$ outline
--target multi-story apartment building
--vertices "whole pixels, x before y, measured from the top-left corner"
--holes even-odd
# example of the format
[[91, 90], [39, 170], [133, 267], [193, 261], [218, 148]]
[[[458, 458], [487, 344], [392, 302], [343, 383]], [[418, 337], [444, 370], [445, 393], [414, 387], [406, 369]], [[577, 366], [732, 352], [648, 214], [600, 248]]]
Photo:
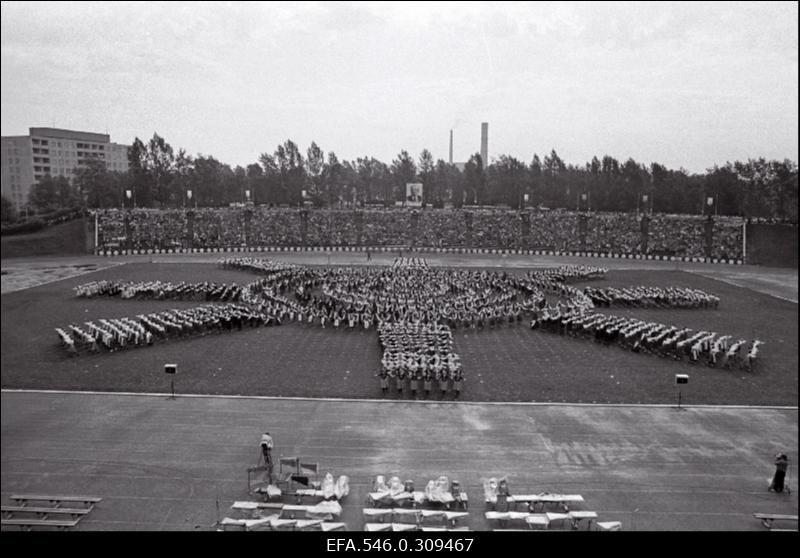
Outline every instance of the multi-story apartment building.
[[50, 128], [29, 128], [29, 136], [3, 136], [0, 157], [2, 161], [2, 195], [8, 198], [20, 209], [26, 204], [31, 186], [39, 182], [46, 175], [67, 177], [71, 179], [76, 169], [92, 158], [105, 162], [107, 169], [111, 171], [125, 172], [128, 168], [128, 146], [110, 142], [109, 134], [105, 134]]

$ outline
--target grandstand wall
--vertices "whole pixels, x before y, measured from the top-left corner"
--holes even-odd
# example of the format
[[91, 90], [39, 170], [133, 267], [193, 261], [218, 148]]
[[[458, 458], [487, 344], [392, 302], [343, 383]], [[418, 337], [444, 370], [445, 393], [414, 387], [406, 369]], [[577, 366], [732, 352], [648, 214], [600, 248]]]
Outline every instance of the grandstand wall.
[[748, 264], [753, 264], [778, 267], [798, 267], [798, 230], [796, 225], [782, 224], [748, 223], [746, 227], [746, 260]]
[[85, 218], [79, 218], [68, 222], [52, 226], [31, 234], [7, 236], [2, 236], [2, 259], [21, 257], [71, 255], [90, 253], [95, 250], [93, 232], [88, 226]]

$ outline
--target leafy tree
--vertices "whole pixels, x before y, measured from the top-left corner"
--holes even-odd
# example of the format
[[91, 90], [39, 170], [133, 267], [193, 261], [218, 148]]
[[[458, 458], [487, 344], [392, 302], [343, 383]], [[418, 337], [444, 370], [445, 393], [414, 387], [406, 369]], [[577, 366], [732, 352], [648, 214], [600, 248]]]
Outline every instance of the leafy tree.
[[341, 164], [342, 170], [341, 179], [344, 199], [347, 204], [362, 204], [366, 200], [358, 193], [358, 183], [359, 181], [356, 163], [344, 159]]
[[419, 162], [419, 176], [420, 180], [423, 184], [423, 203], [427, 205], [431, 204], [434, 197], [433, 194], [433, 179], [434, 163], [432, 155], [428, 149], [423, 149], [420, 155]]
[[74, 174], [74, 184], [83, 199], [85, 199], [88, 207], [98, 208], [119, 206], [121, 193], [117, 186], [118, 182], [106, 168], [105, 162], [97, 159], [90, 159], [82, 166], [75, 169]]
[[329, 206], [340, 205], [344, 200], [344, 168], [335, 153], [332, 151], [328, 153], [328, 157], [324, 167], [324, 173], [326, 188], [326, 196]]
[[309, 183], [308, 194], [315, 206], [319, 207], [325, 204], [325, 187], [324, 180], [325, 160], [324, 153], [314, 141], [307, 150], [306, 165], [306, 171]]
[[170, 186], [175, 163], [175, 159], [172, 147], [158, 134], [154, 134], [148, 144], [146, 162], [153, 193], [153, 199], [158, 206], [166, 206], [170, 198]]
[[247, 166], [246, 171], [247, 187], [251, 192], [251, 196], [250, 200], [255, 204], [265, 201], [266, 185], [263, 168], [258, 164], [254, 163]]
[[[39, 212], [47, 212], [55, 210], [76, 207], [82, 204], [81, 199], [70, 184], [68, 179], [62, 176], [53, 177], [49, 175], [46, 175], [40, 179], [39, 183], [32, 186], [29, 192], [28, 200], [31, 206]], [[96, 161], [89, 161], [93, 163]]]
[[145, 207], [149, 207], [152, 203], [152, 190], [150, 181], [148, 175], [148, 157], [147, 148], [143, 142], [137, 136], [128, 151], [129, 172], [131, 179], [129, 183], [132, 194], [132, 200], [133, 204]]
[[542, 168], [543, 198], [544, 203], [551, 208], [562, 207], [567, 207], [568, 199], [568, 186], [565, 190], [566, 183], [562, 174], [566, 169], [566, 166], [553, 148], [550, 155], [545, 155]]
[[225, 169], [223, 164], [213, 157], [209, 156], [198, 155], [194, 160], [194, 169], [190, 176], [191, 176], [190, 184], [193, 191], [193, 195], [197, 197], [197, 204], [201, 206], [212, 207], [220, 207], [227, 203], [224, 180]]
[[522, 206], [524, 192], [527, 179], [527, 169], [525, 164], [513, 157], [506, 155], [500, 155], [488, 169], [488, 188], [491, 202], [509, 205], [513, 208], [518, 208]]
[[542, 202], [543, 182], [542, 164], [538, 154], [534, 154], [528, 170], [529, 172], [529, 200], [530, 204], [535, 206]]
[[391, 169], [394, 185], [390, 200], [385, 199], [383, 203], [391, 203], [405, 199], [405, 194], [406, 184], [416, 182], [417, 170], [413, 159], [406, 150], [402, 150], [396, 159], [392, 161]]
[[489, 203], [486, 193], [486, 175], [483, 166], [483, 162], [480, 155], [476, 153], [472, 155], [465, 165], [463, 173], [463, 183], [467, 204], [479, 204], [481, 205]]
[[5, 195], [0, 198], [0, 220], [4, 223], [14, 223], [17, 219], [17, 211], [15, 205]]
[[175, 159], [174, 168], [174, 173], [170, 189], [171, 193], [169, 203], [173, 206], [177, 207], [194, 204], [196, 200], [195, 196], [197, 192], [192, 192], [193, 198], [188, 199], [188, 192], [191, 188], [191, 175], [194, 169], [194, 158], [186, 153], [184, 149], [180, 149]]

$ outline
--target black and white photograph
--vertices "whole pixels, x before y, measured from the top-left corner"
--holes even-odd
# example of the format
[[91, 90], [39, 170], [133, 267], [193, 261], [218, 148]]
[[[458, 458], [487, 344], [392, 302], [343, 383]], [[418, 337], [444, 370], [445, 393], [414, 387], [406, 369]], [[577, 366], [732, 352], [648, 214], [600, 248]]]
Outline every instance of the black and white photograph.
[[[1, 531], [125, 533], [267, 532], [257, 545], [287, 543], [297, 552], [473, 552], [556, 544], [545, 532], [587, 532], [558, 538], [561, 553], [575, 544], [616, 544], [631, 533], [798, 532], [798, 2], [1, 2], [2, 248]], [[222, 546], [240, 535], [209, 535]], [[21, 546], [45, 537], [19, 533]]]

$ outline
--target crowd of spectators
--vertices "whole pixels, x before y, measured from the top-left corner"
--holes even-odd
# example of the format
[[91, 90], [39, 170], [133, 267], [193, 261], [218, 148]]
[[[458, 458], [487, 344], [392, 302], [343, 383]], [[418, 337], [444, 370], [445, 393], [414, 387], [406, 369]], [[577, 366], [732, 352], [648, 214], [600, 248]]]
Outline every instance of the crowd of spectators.
[[412, 244], [411, 227], [411, 213], [406, 211], [392, 211], [371, 210], [363, 212], [363, 231], [362, 238], [365, 246], [381, 246], [404, 245]]
[[673, 256], [686, 257], [703, 257], [705, 253], [705, 219], [701, 216], [677, 215], [657, 215], [652, 217], [649, 224], [648, 247], [650, 253]]
[[530, 214], [530, 222], [528, 239], [523, 248], [527, 249], [550, 250], [576, 250], [580, 248], [578, 224], [578, 214], [571, 212], [536, 212]]
[[595, 252], [624, 254], [641, 253], [641, 242], [642, 238], [640, 218], [634, 214], [620, 213], [593, 213], [587, 216], [586, 235], [586, 250]]
[[[141, 249], [189, 247], [216, 248], [247, 246], [367, 246], [462, 247], [567, 251], [585, 251], [613, 254], [644, 254], [643, 217], [635, 214], [617, 213], [581, 213], [564, 211], [533, 211], [525, 213], [511, 210], [434, 210], [372, 209], [360, 211], [345, 210], [272, 208], [259, 206], [252, 208], [205, 208], [192, 210], [193, 227], [189, 228], [190, 215], [187, 211], [142, 209], [130, 210], [98, 210], [98, 249], [126, 248]], [[713, 217], [711, 250], [707, 253], [708, 216], [658, 215], [648, 216], [647, 253], [665, 256], [741, 259], [743, 251], [743, 223], [741, 217]]]
[[521, 218], [518, 213], [501, 210], [478, 210], [473, 213], [473, 243], [475, 247], [484, 248], [498, 248], [502, 249], [519, 248], [521, 241]]
[[358, 229], [355, 212], [343, 210], [330, 210], [326, 211], [307, 211], [307, 221], [306, 244], [314, 246], [325, 246], [329, 245], [338, 246], [350, 246], [359, 244]]
[[467, 247], [471, 244], [468, 233], [466, 212], [458, 210], [451, 210], [447, 211], [418, 211], [417, 244], [435, 247]]
[[[272, 209], [262, 206], [258, 206], [253, 210], [250, 228], [250, 245], [257, 246], [297, 246], [303, 244], [301, 214], [299, 210], [293, 209]], [[240, 226], [244, 227], [244, 218], [240, 222]], [[220, 209], [216, 211], [228, 211], [225, 209]]]
[[188, 235], [186, 213], [181, 210], [169, 210], [141, 209], [124, 211], [115, 209], [98, 211], [98, 246], [117, 247], [127, 246], [134, 249], [147, 249], [158, 248], [162, 249], [186, 247]]
[[727, 259], [732, 258], [736, 259], [742, 257], [743, 235], [743, 224], [741, 218], [721, 216], [715, 218], [713, 228], [714, 242], [712, 246], [712, 257]]

